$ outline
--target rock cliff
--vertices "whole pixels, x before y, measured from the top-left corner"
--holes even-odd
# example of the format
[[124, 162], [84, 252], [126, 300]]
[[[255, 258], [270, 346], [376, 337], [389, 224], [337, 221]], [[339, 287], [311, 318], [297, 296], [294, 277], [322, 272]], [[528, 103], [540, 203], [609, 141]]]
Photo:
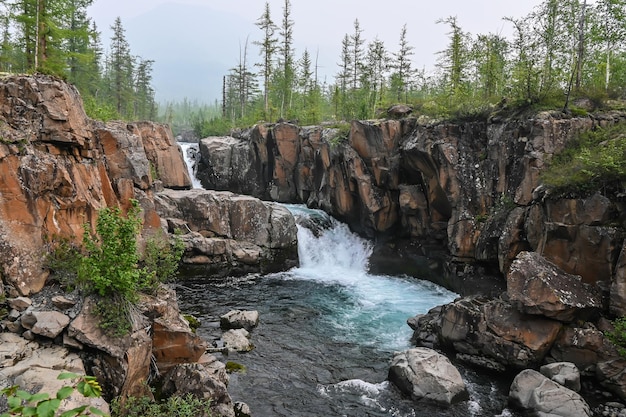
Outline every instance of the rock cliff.
[[[105, 388], [105, 399], [149, 394], [145, 384], [151, 372], [167, 374], [179, 365], [194, 363], [192, 374], [204, 381], [210, 379], [215, 389], [214, 405], [221, 415], [234, 415], [233, 405], [226, 390], [228, 377], [215, 358], [203, 355], [208, 345], [192, 332], [180, 313], [174, 292], [161, 289], [157, 297], [144, 297], [133, 321], [133, 332], [123, 339], [112, 339], [102, 332], [94, 315], [92, 301], [76, 294], [56, 304], [55, 298], [65, 298], [50, 281], [45, 259], [52, 241], [65, 238], [80, 244], [85, 225], [95, 226], [99, 210], [105, 207], [130, 208], [132, 198], [139, 201], [145, 237], [159, 230], [180, 232], [186, 246], [185, 261], [203, 265], [204, 271], [222, 274], [278, 270], [297, 264], [296, 227], [292, 216], [285, 208], [253, 198], [202, 190], [190, 191], [191, 183], [181, 150], [167, 126], [150, 122], [97, 122], [86, 117], [78, 90], [62, 81], [48, 75], [0, 77], [0, 277], [0, 328], [24, 337], [12, 363], [1, 363], [0, 388], [18, 382], [26, 387], [51, 386], [28, 380], [38, 373], [26, 373], [30, 353], [42, 344], [63, 345], [52, 349], [61, 358], [69, 358], [66, 365], [51, 364], [56, 368], [45, 371], [48, 376], [62, 369], [94, 374]], [[173, 385], [179, 382], [175, 372], [168, 379]], [[79, 356], [86, 365], [73, 364]]]

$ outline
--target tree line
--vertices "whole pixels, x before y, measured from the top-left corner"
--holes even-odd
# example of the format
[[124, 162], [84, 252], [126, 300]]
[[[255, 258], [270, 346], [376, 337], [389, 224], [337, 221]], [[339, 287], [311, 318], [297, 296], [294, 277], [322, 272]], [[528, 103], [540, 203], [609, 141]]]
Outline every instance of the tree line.
[[88, 113], [91, 117], [102, 119], [155, 119], [157, 109], [152, 81], [152, 61], [132, 54], [121, 19], [117, 18], [111, 27], [113, 32], [108, 51], [104, 52], [98, 29], [86, 12], [94, 0], [0, 0], [0, 72], [11, 73], [44, 73], [58, 76], [75, 85], [81, 93]]
[[[303, 123], [318, 123], [323, 120], [369, 119], [380, 115], [381, 110], [394, 103], [409, 103], [422, 113], [442, 117], [485, 109], [504, 100], [514, 105], [523, 106], [544, 103], [569, 109], [573, 98], [583, 96], [601, 101], [608, 98], [623, 98], [626, 94], [626, 0], [598, 0], [592, 5], [585, 0], [545, 0], [523, 18], [503, 17], [504, 22], [511, 27], [513, 35], [507, 38], [498, 33], [474, 34], [464, 31], [455, 15], [436, 21], [448, 29], [446, 48], [438, 53], [436, 68], [430, 72], [413, 67], [414, 46], [409, 45], [407, 24], [400, 29], [397, 45], [392, 49], [376, 38], [368, 41], [358, 19], [341, 41], [341, 51], [334, 80], [331, 84], [319, 82], [318, 76], [317, 52], [305, 49], [297, 59], [293, 43], [295, 25], [291, 15], [291, 1], [285, 0], [281, 15], [276, 21], [267, 2], [255, 25], [259, 28], [257, 40], [241, 42], [238, 63], [224, 76], [221, 116], [204, 119], [196, 127], [199, 134], [209, 134], [226, 126], [245, 125], [261, 120], [296, 119]], [[256, 46], [259, 59], [253, 62], [252, 46]]]

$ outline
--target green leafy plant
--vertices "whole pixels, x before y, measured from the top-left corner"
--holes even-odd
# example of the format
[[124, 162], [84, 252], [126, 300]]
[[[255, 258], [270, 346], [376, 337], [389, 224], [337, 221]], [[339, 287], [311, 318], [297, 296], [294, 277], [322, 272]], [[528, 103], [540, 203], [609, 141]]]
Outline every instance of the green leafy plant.
[[112, 404], [112, 417], [144, 417], [148, 416], [153, 417], [211, 417], [210, 405], [211, 401], [199, 399], [191, 394], [185, 396], [173, 396], [162, 402], [155, 402], [146, 397], [131, 397], [127, 398], [123, 401], [116, 399]]
[[47, 393], [40, 393], [32, 394], [23, 390], [18, 386], [11, 386], [0, 391], [3, 394], [7, 396], [8, 412], [1, 414], [0, 417], [24, 416], [37, 417], [54, 417], [58, 415], [61, 417], [71, 417], [85, 415], [89, 415], [106, 416], [106, 414], [94, 406], [84, 405], [58, 414], [62, 401], [68, 398], [76, 391], [88, 398], [97, 398], [101, 396], [102, 390], [95, 377], [87, 376], [83, 376], [73, 373], [60, 373], [57, 379], [62, 380], [77, 380], [74, 384], [62, 387], [53, 397]]
[[185, 245], [177, 235], [171, 241], [161, 231], [146, 241], [146, 249], [142, 260], [139, 253], [137, 239], [142, 227], [139, 203], [131, 199], [131, 206], [125, 217], [119, 207], [105, 208], [99, 211], [95, 230], [88, 224], [84, 224], [83, 247], [79, 248], [68, 239], [56, 239], [48, 245], [53, 248], [47, 258], [48, 266], [66, 287], [76, 286], [97, 296], [95, 311], [100, 317], [100, 327], [112, 336], [125, 336], [131, 328], [131, 311], [134, 304], [138, 301], [140, 292], [154, 292], [160, 284], [175, 277]]
[[621, 356], [626, 358], [626, 317], [618, 318], [612, 322], [614, 329], [610, 331], [605, 332], [605, 336], [614, 344], [618, 351]]
[[80, 259], [78, 271], [78, 280], [94, 292], [103, 297], [118, 295], [122, 298], [131, 302], [138, 301], [138, 287], [141, 280], [141, 271], [137, 267], [139, 260], [137, 248], [137, 236], [141, 229], [140, 209], [137, 201], [132, 200], [130, 208], [126, 217], [122, 216], [120, 207], [106, 208], [99, 211], [95, 234], [91, 234], [89, 226], [84, 226], [83, 244], [86, 252]]
[[180, 260], [184, 252], [185, 246], [181, 238], [176, 234], [171, 242], [160, 230], [148, 239], [147, 238], [145, 251], [142, 263], [143, 263], [144, 279], [142, 284], [143, 290], [155, 290], [160, 283], [164, 283], [174, 278], [178, 269]]

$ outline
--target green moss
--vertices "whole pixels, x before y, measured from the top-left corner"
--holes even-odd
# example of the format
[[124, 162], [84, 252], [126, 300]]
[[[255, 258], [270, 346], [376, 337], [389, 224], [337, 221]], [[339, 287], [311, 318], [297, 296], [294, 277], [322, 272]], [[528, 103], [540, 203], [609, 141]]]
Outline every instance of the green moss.
[[201, 324], [199, 320], [195, 317], [192, 315], [186, 314], [182, 316], [184, 317], [184, 318], [188, 323], [193, 333], [194, 332], [195, 333], [198, 328], [199, 328]]
[[231, 373], [236, 372], [244, 373], [246, 370], [245, 366], [241, 364], [231, 361], [227, 361], [225, 365], [227, 373]]
[[578, 197], [584, 197], [600, 190], [605, 194], [622, 192], [622, 184], [626, 179], [626, 124], [619, 124], [612, 127], [599, 129], [581, 134], [578, 138], [570, 142], [564, 150], [553, 158], [547, 170], [543, 172], [541, 177], [542, 181], [552, 192], [553, 196], [561, 196], [566, 195]]

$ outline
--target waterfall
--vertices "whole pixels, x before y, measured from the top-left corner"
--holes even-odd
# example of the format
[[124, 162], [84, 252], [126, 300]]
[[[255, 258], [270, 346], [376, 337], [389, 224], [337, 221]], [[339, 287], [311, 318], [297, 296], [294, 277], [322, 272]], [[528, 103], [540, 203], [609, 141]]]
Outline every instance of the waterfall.
[[372, 243], [351, 232], [346, 225], [335, 220], [322, 211], [309, 209], [303, 206], [288, 205], [298, 224], [298, 250], [301, 266], [289, 272], [292, 279], [311, 280], [327, 286], [334, 286], [340, 295], [336, 303], [331, 299], [325, 300], [328, 314], [324, 319], [337, 330], [337, 337], [343, 341], [375, 346], [391, 351], [409, 348], [411, 330], [405, 323], [408, 318], [421, 313], [425, 313], [434, 306], [446, 303], [455, 299], [458, 295], [430, 282], [404, 276], [373, 275], [368, 272], [368, 260], [372, 252]]
[[197, 189], [203, 188], [202, 184], [199, 181], [196, 176], [198, 160], [199, 160], [199, 146], [197, 143], [179, 142], [183, 153], [184, 160], [188, 170], [192, 183], [192, 188]]

